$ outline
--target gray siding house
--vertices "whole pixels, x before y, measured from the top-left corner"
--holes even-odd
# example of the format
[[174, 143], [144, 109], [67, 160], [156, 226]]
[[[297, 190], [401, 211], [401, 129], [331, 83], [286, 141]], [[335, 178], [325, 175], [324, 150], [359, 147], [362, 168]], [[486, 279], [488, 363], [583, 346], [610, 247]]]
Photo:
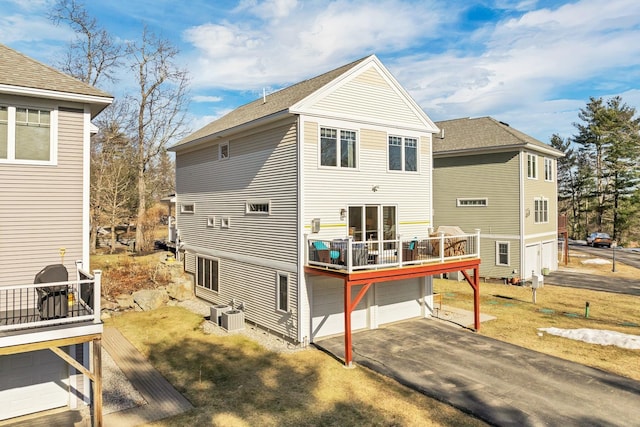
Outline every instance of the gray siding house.
[[[112, 102], [111, 96], [0, 44], [0, 235], [0, 417], [0, 421], [58, 407], [76, 408], [90, 402], [90, 378], [96, 374], [89, 371], [89, 343], [98, 341], [103, 328], [99, 319], [99, 292], [95, 288], [97, 279], [82, 268], [89, 268], [89, 147], [92, 118]], [[38, 280], [59, 282], [54, 288], [37, 287], [34, 283], [37, 274], [47, 265], [59, 265], [54, 281], [41, 274]], [[64, 352], [76, 362], [74, 368], [61, 357]]]
[[[432, 280], [425, 263], [431, 257], [429, 235], [432, 225], [432, 134], [439, 130], [375, 56], [370, 56], [266, 96], [241, 107], [188, 136], [171, 149], [176, 152], [177, 225], [180, 249], [184, 254], [185, 270], [194, 274], [196, 295], [216, 305], [228, 305], [242, 309], [247, 320], [291, 341], [304, 344], [324, 336], [347, 333], [352, 329], [375, 328], [384, 323], [415, 317], [429, 317], [432, 311]], [[356, 270], [377, 270], [366, 277], [381, 276], [367, 284], [356, 283]], [[351, 308], [345, 304], [353, 283], [353, 296], [363, 291]], [[407, 265], [422, 266], [395, 280]], [[476, 259], [472, 249], [463, 256]], [[446, 255], [430, 262], [442, 263]]]
[[509, 279], [513, 278], [528, 279], [533, 275], [557, 270], [558, 261], [557, 232], [557, 187], [556, 172], [557, 160], [563, 153], [491, 117], [452, 119], [435, 123], [441, 130], [441, 134], [434, 137], [433, 147], [434, 165], [434, 222], [436, 226], [456, 224], [466, 230], [481, 229], [481, 276], [488, 278]]

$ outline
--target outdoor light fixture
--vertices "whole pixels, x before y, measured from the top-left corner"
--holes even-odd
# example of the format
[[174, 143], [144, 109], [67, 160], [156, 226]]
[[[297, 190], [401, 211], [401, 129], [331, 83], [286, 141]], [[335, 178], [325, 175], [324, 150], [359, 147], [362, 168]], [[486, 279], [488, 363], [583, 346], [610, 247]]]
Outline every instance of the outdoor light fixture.
[[346, 217], [346, 209], [344, 208], [343, 207], [340, 211], [340, 217], [343, 221]]
[[379, 185], [375, 185], [372, 187], [372, 191], [375, 192], [377, 192], [379, 189], [380, 188]]

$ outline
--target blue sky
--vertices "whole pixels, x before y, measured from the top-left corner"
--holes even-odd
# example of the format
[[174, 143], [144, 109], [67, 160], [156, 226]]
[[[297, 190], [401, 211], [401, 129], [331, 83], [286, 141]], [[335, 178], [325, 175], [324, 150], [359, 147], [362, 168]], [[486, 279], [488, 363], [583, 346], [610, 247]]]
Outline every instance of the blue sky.
[[[242, 0], [238, 1], [194, 0], [183, 2], [172, 0], [85, 0], [86, 9], [112, 35], [122, 41], [139, 39], [143, 25], [180, 48], [180, 65], [188, 70], [192, 79], [189, 118], [194, 130], [242, 104], [260, 97], [263, 89], [273, 91], [375, 53], [433, 121], [464, 117], [491, 116], [547, 143], [554, 132], [564, 137], [574, 135], [579, 109], [584, 107], [591, 96], [608, 98], [619, 94], [627, 104], [640, 108], [640, 0], [533, 1], [397, 0], [360, 1], [354, 0]], [[46, 18], [54, 0], [0, 0], [0, 42], [50, 65], [65, 52], [74, 35], [66, 26], [56, 26]], [[125, 72], [117, 84], [101, 87], [117, 97], [131, 83]]]

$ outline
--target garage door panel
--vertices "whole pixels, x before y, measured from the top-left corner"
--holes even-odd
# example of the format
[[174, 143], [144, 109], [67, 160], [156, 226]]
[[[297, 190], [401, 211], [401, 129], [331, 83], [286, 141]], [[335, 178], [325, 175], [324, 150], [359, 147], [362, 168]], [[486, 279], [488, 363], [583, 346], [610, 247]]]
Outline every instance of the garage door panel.
[[[312, 340], [320, 337], [344, 333], [344, 289], [343, 282], [339, 280], [322, 279], [314, 282], [313, 287], [312, 325], [311, 330]], [[351, 314], [352, 330], [367, 328], [366, 298], [363, 299]], [[352, 287], [352, 299], [359, 291], [362, 286]]]
[[0, 385], [0, 420], [60, 407], [67, 406], [69, 401], [68, 384], [68, 365], [50, 350], [38, 351], [4, 356], [0, 356], [0, 374], [2, 378]]
[[421, 304], [421, 288], [419, 279], [411, 279], [407, 280], [376, 284], [375, 295], [375, 305], [377, 306], [378, 320], [378, 324], [383, 324], [421, 316], [422, 309]]

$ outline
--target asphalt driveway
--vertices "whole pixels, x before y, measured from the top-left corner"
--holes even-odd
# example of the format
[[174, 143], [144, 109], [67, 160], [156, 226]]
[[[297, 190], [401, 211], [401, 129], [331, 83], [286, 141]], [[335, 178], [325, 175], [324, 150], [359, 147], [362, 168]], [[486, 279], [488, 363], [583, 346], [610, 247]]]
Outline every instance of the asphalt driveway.
[[[354, 362], [393, 378], [412, 388], [471, 414], [491, 424], [505, 426], [640, 426], [640, 382], [635, 381], [502, 342], [433, 319], [419, 319], [387, 325], [378, 329], [353, 333]], [[340, 358], [344, 358], [344, 338], [340, 336], [319, 341], [318, 346]]]

